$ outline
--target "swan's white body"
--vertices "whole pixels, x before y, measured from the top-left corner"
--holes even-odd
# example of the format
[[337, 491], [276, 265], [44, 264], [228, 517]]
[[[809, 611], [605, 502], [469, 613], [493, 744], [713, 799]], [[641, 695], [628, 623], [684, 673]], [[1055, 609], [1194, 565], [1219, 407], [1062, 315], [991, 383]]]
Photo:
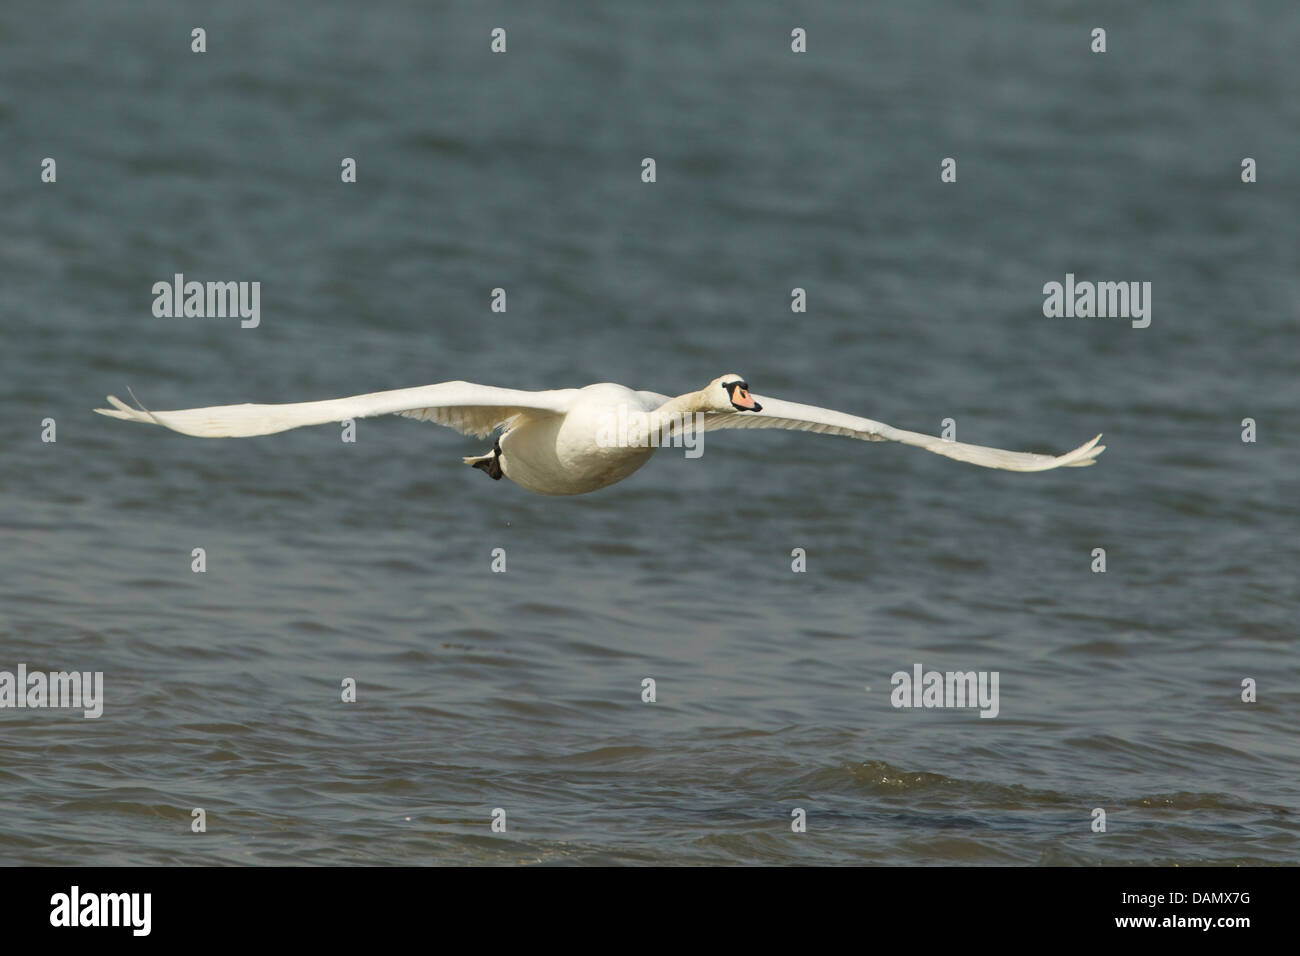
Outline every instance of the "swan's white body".
[[243, 437], [270, 434], [298, 427], [394, 413], [449, 426], [463, 433], [484, 437], [499, 427], [504, 429], [490, 454], [463, 459], [497, 478], [505, 476], [527, 490], [546, 495], [582, 494], [618, 482], [642, 467], [652, 457], [656, 447], [612, 444], [600, 436], [611, 420], [629, 413], [656, 414], [667, 420], [689, 415], [707, 430], [730, 428], [777, 428], [838, 435], [871, 441], [897, 441], [984, 467], [1026, 472], [1091, 465], [1105, 447], [1097, 444], [1100, 435], [1066, 455], [1054, 456], [1010, 451], [950, 441], [831, 410], [751, 395], [741, 375], [723, 375], [701, 390], [674, 398], [610, 383], [593, 384], [584, 388], [535, 392], [492, 387], [457, 381], [314, 402], [273, 405], [248, 404], [165, 411], [133, 409], [114, 396], [107, 397], [113, 408], [94, 410], [114, 418], [155, 424], [196, 437]]
[[617, 384], [601, 383], [574, 390], [562, 414], [522, 411], [499, 438], [499, 464], [503, 475], [526, 489], [540, 494], [571, 495], [593, 491], [626, 478], [649, 461], [656, 449], [652, 447], [635, 447], [601, 444], [597, 439], [603, 424], [630, 410], [648, 413], [662, 405], [665, 398], [652, 393], [638, 392]]

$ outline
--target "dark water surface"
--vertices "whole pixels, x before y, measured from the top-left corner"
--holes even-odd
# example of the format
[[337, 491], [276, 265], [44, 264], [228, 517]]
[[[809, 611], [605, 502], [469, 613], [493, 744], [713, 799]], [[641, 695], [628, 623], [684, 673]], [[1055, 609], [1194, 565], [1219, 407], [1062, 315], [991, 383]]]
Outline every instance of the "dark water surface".
[[[104, 714], [0, 709], [0, 863], [1296, 863], [1300, 858], [1297, 474], [1300, 20], [1294, 3], [1076, 4], [691, 4], [175, 3], [86, 3], [0, 6], [0, 370], [0, 669], [103, 671]], [[157, 408], [315, 399], [455, 379], [534, 389], [609, 381], [676, 394], [735, 370], [765, 393], [934, 432], [953, 417], [962, 441], [1060, 453], [1102, 431], [1109, 449], [1095, 468], [1023, 475], [974, 468], [901, 446], [774, 432], [715, 433], [695, 462], [668, 451], [623, 484], [578, 499], [539, 498], [460, 464], [489, 443], [397, 417], [360, 421], [355, 445], [330, 426], [240, 441], [203, 441], [92, 415], [110, 391]], [[893, 708], [890, 675], [923, 667], [1000, 673], [1000, 714]], [[154, 318], [151, 286], [180, 272], [194, 280], [261, 281], [261, 321]], [[1043, 318], [1043, 283], [1079, 279], [1152, 282], [1152, 321]], [[1108, 53], [1088, 52], [1092, 27], [1108, 28]], [[808, 29], [808, 54], [790, 53], [792, 27]], [[208, 29], [208, 53], [189, 52], [192, 27]], [[339, 183], [342, 157], [358, 160], [358, 183]], [[489, 53], [494, 26], [508, 29], [508, 53]], [[957, 158], [958, 182], [939, 182], [940, 159]], [[790, 312], [792, 288], [807, 289], [808, 313]], [[57, 184], [38, 179], [45, 156], [57, 159]], [[189, 832], [194, 807], [208, 811], [207, 833]], [[1245, 156], [1258, 161], [1258, 183], [1239, 180]], [[489, 311], [494, 287], [507, 289], [508, 312]], [[358, 681], [357, 703], [339, 701], [344, 677]], [[645, 156], [657, 159], [657, 183], [639, 181]], [[792, 549], [807, 549], [807, 573], [791, 573]], [[508, 572], [491, 573], [492, 549], [506, 549]], [[795, 807], [807, 810], [808, 833], [790, 832]], [[1241, 702], [1242, 679], [1258, 681], [1258, 702]], [[1107, 573], [1091, 572], [1093, 548], [1106, 548]]]

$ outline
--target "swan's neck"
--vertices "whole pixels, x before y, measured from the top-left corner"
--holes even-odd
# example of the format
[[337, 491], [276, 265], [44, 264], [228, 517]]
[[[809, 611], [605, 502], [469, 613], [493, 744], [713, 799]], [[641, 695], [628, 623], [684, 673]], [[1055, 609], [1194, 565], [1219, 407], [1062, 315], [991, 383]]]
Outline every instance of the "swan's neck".
[[666, 419], [670, 416], [688, 416], [698, 412], [708, 411], [704, 389], [679, 395], [662, 404], [656, 411], [660, 417]]

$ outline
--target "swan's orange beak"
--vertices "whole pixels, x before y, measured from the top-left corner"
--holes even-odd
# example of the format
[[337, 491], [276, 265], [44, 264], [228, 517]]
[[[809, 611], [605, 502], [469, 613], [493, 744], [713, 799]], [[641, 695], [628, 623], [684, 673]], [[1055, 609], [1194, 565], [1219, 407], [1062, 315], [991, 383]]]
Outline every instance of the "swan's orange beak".
[[737, 383], [731, 388], [730, 399], [734, 407], [740, 410], [761, 411], [761, 407], [749, 393], [747, 383]]

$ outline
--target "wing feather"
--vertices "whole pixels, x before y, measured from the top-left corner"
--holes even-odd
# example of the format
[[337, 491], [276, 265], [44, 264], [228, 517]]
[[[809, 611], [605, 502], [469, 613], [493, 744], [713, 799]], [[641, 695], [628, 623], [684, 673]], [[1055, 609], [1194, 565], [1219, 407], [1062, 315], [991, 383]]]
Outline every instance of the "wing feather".
[[894, 441], [918, 447], [950, 458], [984, 467], [1021, 472], [1043, 471], [1061, 467], [1083, 467], [1091, 465], [1106, 447], [1098, 444], [1101, 434], [1072, 451], [1060, 456], [1013, 451], [952, 441], [938, 437], [896, 428], [887, 424], [824, 408], [753, 395], [762, 410], [757, 412], [708, 413], [705, 418], [705, 429], [772, 428], [837, 435], [868, 441]]
[[245, 437], [271, 434], [295, 428], [387, 414], [394, 414], [444, 425], [463, 433], [483, 437], [521, 414], [564, 414], [577, 390], [525, 391], [454, 381], [411, 388], [383, 391], [321, 401], [283, 404], [244, 404], [176, 410], [155, 411], [130, 407], [115, 396], [107, 396], [112, 409], [96, 408], [97, 413], [119, 419], [155, 424], [195, 437]]

